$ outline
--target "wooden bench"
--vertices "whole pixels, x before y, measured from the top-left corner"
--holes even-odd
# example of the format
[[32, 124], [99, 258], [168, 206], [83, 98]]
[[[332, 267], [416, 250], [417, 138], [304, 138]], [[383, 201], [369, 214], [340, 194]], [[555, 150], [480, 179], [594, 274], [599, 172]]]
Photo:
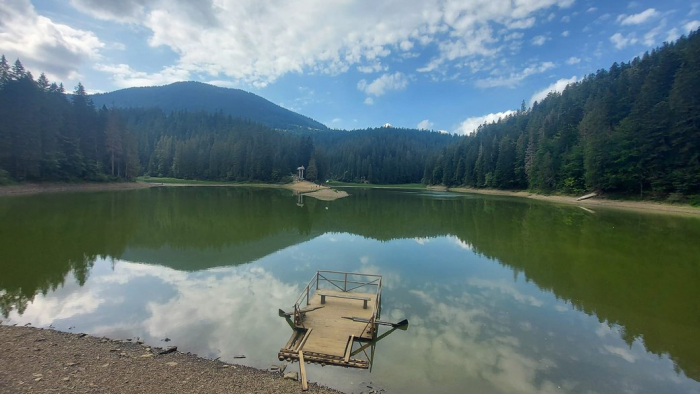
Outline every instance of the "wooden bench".
[[354, 295], [350, 293], [341, 294], [333, 293], [328, 293], [320, 290], [316, 292], [321, 296], [321, 304], [325, 304], [325, 296], [332, 297], [348, 299], [363, 300], [363, 309], [367, 309], [368, 303], [371, 299], [370, 297]]

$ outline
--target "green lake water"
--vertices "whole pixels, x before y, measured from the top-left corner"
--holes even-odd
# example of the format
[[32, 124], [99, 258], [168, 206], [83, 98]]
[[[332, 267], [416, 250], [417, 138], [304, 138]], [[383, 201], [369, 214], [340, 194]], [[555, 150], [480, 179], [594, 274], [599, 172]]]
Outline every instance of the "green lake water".
[[316, 270], [341, 270], [383, 275], [382, 320], [410, 319], [408, 331], [395, 331], [377, 343], [372, 371], [310, 365], [308, 379], [349, 392], [367, 390], [368, 385], [395, 393], [562, 393], [689, 393], [700, 392], [700, 219], [595, 209], [593, 213], [577, 207], [511, 198], [418, 191], [348, 189], [352, 196], [332, 202], [297, 197], [285, 190], [226, 187], [161, 187], [134, 191], [53, 194], [0, 198], [0, 308], [2, 324], [30, 325], [115, 338], [139, 338], [154, 346], [177, 345], [179, 350], [262, 368], [278, 363], [276, 354], [292, 334], [288, 323], [276, 314], [279, 308], [288, 310]]

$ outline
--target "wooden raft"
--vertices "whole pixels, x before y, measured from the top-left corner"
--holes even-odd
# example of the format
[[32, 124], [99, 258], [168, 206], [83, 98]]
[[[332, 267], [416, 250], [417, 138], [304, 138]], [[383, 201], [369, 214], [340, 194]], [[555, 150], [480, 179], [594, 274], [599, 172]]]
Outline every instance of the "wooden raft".
[[[286, 345], [278, 352], [279, 360], [299, 360], [299, 353], [303, 350], [303, 358], [308, 362], [366, 369], [369, 368], [369, 361], [350, 357], [355, 343], [372, 341], [376, 332], [376, 320], [381, 287], [381, 278], [376, 280], [376, 292], [372, 293], [352, 291], [344, 291], [354, 283], [346, 279], [342, 287], [332, 290], [327, 288], [319, 289], [306, 288], [300, 297], [301, 301], [296, 304], [294, 331]], [[320, 271], [308, 286], [324, 281], [317, 276], [325, 271]], [[367, 320], [364, 322], [354, 321], [343, 317], [353, 317]], [[322, 274], [320, 278], [326, 278]]]

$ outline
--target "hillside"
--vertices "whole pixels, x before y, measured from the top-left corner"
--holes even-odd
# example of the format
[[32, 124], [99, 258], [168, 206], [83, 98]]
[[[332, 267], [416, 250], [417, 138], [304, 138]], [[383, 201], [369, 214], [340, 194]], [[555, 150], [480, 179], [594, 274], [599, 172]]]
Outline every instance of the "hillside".
[[669, 198], [675, 201], [687, 196], [700, 194], [700, 70], [700, 34], [695, 31], [673, 43], [668, 43], [627, 63], [615, 63], [608, 69], [602, 69], [569, 86], [561, 93], [550, 93], [545, 99], [529, 108], [523, 107], [515, 114], [492, 124], [484, 125], [474, 134], [462, 139], [431, 159], [425, 171], [426, 182], [434, 184], [463, 185], [477, 188], [524, 189], [575, 194], [593, 191], [643, 197]]
[[220, 110], [225, 114], [248, 119], [261, 123], [273, 128], [289, 130], [308, 129], [326, 130], [326, 126], [312, 119], [281, 107], [257, 95], [242, 90], [218, 87], [198, 82], [179, 82], [163, 86], [129, 88], [107, 93], [91, 95], [90, 97], [97, 108], [104, 106], [110, 107], [113, 105], [120, 108], [149, 108], [158, 107], [167, 113], [180, 110], [213, 112]]

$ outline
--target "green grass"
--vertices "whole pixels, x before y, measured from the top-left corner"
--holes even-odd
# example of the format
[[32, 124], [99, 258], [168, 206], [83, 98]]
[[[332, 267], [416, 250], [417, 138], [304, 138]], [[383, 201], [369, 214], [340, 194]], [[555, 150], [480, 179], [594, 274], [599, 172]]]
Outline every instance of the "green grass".
[[282, 185], [282, 182], [278, 183], [250, 182], [219, 181], [205, 180], [200, 180], [184, 179], [168, 177], [157, 177], [141, 176], [136, 178], [137, 182], [152, 183], [174, 184], [215, 185], [237, 185], [241, 186], [248, 185], [253, 186], [276, 185]]
[[389, 188], [412, 189], [426, 189], [426, 186], [420, 183], [398, 184], [377, 184], [355, 183], [334, 181], [330, 181], [325, 183], [325, 185], [335, 187], [353, 187], [376, 188]]
[[152, 183], [177, 184], [238, 184], [234, 182], [215, 181], [201, 180], [196, 180], [182, 179], [166, 177], [152, 177], [142, 176], [137, 178], [137, 182]]

